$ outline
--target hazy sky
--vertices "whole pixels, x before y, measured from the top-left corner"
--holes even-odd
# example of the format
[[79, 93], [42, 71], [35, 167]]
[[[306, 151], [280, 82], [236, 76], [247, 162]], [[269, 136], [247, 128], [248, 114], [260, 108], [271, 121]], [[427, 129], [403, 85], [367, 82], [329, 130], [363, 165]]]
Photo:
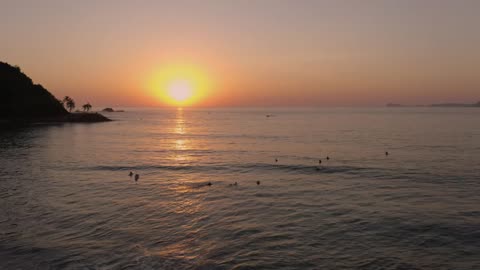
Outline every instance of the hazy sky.
[[19, 66], [36, 82], [43, 85], [58, 97], [69, 95], [81, 102], [89, 100], [92, 104], [119, 106], [162, 105], [162, 101], [153, 95], [148, 82], [156, 71], [168, 65], [184, 64], [196, 66], [210, 78], [211, 87], [207, 97], [198, 101], [197, 106], [252, 106], [319, 105], [323, 106], [382, 105], [387, 102], [410, 103], [431, 103], [444, 101], [469, 102], [480, 101], [480, 1], [451, 0], [345, 1], [340, 0], [322, 1], [295, 0], [179, 1], [93, 1], [43, 1], [0, 0], [0, 60]]

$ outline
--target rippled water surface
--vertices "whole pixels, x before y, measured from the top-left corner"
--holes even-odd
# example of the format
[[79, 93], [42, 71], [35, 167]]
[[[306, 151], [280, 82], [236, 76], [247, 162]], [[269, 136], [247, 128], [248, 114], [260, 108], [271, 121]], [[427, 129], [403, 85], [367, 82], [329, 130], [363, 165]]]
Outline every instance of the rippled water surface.
[[[480, 111], [476, 109], [413, 108], [409, 109], [259, 109], [171, 110], [129, 109], [125, 112], [108, 114], [115, 122], [94, 124], [40, 125], [2, 129], [0, 133], [0, 269], [480, 269]], [[141, 176], [137, 184], [127, 175], [131, 171]]]

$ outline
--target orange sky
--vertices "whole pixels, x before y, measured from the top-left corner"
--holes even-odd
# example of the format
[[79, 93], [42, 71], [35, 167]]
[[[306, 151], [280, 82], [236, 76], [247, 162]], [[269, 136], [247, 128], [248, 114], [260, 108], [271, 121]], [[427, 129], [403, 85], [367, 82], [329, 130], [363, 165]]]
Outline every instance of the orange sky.
[[6, 1], [0, 10], [1, 60], [21, 67], [34, 81], [43, 85], [58, 97], [70, 95], [80, 103], [89, 101], [95, 106], [161, 106], [170, 104], [151, 83], [158, 72], [172, 66], [194, 66], [208, 81], [208, 88], [190, 106], [359, 106], [382, 105], [389, 102], [418, 104], [448, 101], [457, 102], [475, 102], [480, 99], [480, 68], [479, 1], [313, 1], [265, 0], [261, 1], [98, 1], [31, 1]]

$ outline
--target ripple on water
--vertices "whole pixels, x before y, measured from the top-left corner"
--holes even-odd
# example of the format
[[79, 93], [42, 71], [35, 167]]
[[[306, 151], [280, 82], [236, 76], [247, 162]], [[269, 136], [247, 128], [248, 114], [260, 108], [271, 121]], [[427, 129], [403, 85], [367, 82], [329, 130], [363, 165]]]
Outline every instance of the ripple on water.
[[[480, 215], [478, 209], [480, 202], [479, 166], [480, 132], [476, 131], [478, 117], [467, 112], [458, 115], [453, 112], [438, 117], [430, 113], [404, 118], [401, 112], [352, 113], [348, 112], [283, 112], [265, 122], [264, 112], [210, 113], [185, 110], [181, 113], [176, 111], [126, 112], [112, 125], [64, 125], [14, 131], [9, 135], [0, 135], [0, 269], [319, 269], [480, 269]], [[128, 175], [129, 170], [140, 174], [140, 179], [136, 184]], [[444, 116], [455, 120], [455, 129], [445, 124]], [[333, 158], [320, 165], [317, 160], [328, 155]], [[384, 156], [385, 148], [391, 153], [388, 158]], [[228, 186], [236, 181], [239, 186]]]

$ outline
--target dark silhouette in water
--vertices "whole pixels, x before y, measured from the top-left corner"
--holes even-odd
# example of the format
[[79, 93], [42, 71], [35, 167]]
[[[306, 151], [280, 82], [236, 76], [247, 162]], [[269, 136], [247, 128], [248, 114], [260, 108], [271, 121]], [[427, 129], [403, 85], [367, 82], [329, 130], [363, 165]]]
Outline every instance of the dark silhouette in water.
[[107, 107], [109, 108], [105, 108], [101, 111], [104, 112], [126, 112], [123, 110], [114, 110], [113, 108]]
[[131, 170], [128, 175], [131, 177], [133, 176], [133, 172]]
[[327, 155], [326, 160], [330, 160], [330, 157], [328, 156]]
[[389, 154], [388, 150], [386, 153], [385, 151], [385, 155], [388, 156]]
[[321, 158], [319, 161], [319, 164], [323, 163], [322, 162]]
[[257, 181], [256, 184], [259, 185], [260, 185], [260, 181]]
[[209, 182], [208, 181], [207, 186], [212, 186], [212, 184], [213, 183]]
[[278, 159], [276, 157], [275, 162], [278, 162]]
[[139, 174], [135, 174], [135, 179], [134, 177], [135, 181], [136, 183], [140, 177]]

